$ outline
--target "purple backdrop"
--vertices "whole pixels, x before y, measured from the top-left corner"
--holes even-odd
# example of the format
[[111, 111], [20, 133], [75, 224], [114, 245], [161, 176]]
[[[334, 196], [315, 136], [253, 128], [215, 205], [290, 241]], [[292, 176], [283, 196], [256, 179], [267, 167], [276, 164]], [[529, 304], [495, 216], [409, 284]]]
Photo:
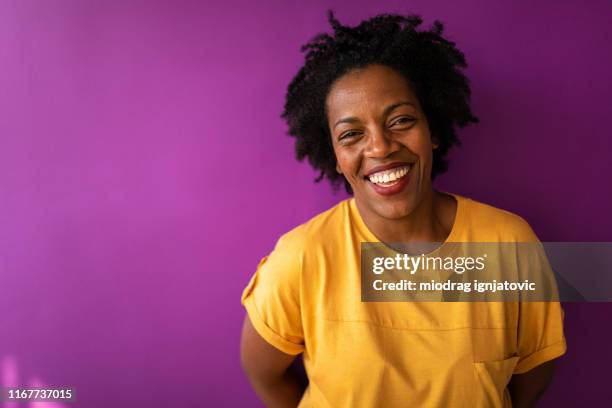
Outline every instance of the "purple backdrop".
[[[353, 24], [382, 11], [418, 12], [430, 23], [434, 17], [446, 23], [447, 33], [466, 53], [473, 86], [473, 108], [482, 123], [462, 132], [463, 146], [452, 155], [451, 172], [437, 182], [438, 187], [509, 209], [526, 217], [543, 240], [572, 241], [610, 241], [610, 132], [602, 122], [612, 114], [610, 99], [612, 62], [607, 41], [612, 35], [610, 2], [563, 4], [558, 1], [524, 2], [387, 1], [288, 2], [115, 1], [109, 2], [7, 0], [0, 4], [0, 381], [2, 385], [73, 385], [81, 407], [258, 406], [256, 399], [240, 369], [238, 347], [243, 312], [239, 296], [260, 258], [270, 251], [279, 235], [342, 199], [325, 184], [313, 185], [314, 172], [293, 160], [293, 146], [279, 117], [287, 84], [302, 62], [299, 46], [326, 27], [325, 10], [332, 6], [342, 22]], [[610, 304], [566, 305], [568, 354], [559, 362], [557, 376], [541, 406], [603, 406], [612, 395], [607, 368], [612, 364]]]

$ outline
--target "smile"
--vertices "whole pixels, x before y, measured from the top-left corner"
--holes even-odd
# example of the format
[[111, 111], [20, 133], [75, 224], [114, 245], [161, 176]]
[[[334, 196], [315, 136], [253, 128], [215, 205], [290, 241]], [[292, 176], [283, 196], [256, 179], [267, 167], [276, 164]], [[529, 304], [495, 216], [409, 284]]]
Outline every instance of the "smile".
[[377, 172], [368, 176], [367, 179], [372, 183], [378, 186], [386, 188], [393, 186], [398, 183], [403, 178], [408, 174], [411, 167], [410, 165], [406, 165], [388, 170]]

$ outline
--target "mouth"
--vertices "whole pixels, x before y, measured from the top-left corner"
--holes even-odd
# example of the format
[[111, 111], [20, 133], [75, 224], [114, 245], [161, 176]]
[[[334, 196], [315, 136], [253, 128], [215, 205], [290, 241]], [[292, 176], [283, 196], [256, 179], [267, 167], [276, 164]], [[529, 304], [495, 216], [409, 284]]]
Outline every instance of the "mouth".
[[407, 176], [412, 166], [411, 164], [406, 164], [408, 165], [403, 165], [389, 169], [376, 172], [364, 177], [365, 179], [379, 187], [387, 188], [398, 184], [401, 180]]
[[390, 196], [401, 192], [408, 185], [413, 164], [407, 163], [398, 163], [397, 165], [385, 166], [379, 170], [375, 169], [375, 172], [371, 173], [364, 177], [368, 185], [378, 194], [384, 196]]

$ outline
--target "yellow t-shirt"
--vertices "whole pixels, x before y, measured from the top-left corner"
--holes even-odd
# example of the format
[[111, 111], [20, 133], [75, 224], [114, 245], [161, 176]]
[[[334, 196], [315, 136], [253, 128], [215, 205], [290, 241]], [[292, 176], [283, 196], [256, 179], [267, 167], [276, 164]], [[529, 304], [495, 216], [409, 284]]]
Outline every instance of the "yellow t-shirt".
[[[361, 302], [360, 257], [360, 242], [379, 242], [361, 218], [353, 198], [343, 201], [282, 236], [271, 254], [261, 260], [256, 272], [243, 292], [242, 301], [257, 332], [269, 343], [285, 353], [296, 355], [302, 352], [309, 385], [298, 407], [306, 407], [511, 407], [510, 397], [506, 387], [512, 375], [526, 372], [565, 353], [566, 344], [563, 332], [563, 312], [558, 302]], [[537, 238], [525, 220], [516, 215], [454, 194], [458, 204], [455, 222], [446, 242], [537, 242]]]

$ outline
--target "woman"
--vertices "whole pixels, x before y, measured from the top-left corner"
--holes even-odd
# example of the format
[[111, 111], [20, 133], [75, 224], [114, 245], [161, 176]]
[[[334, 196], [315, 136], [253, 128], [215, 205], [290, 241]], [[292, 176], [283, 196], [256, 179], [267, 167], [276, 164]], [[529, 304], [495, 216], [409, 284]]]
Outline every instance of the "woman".
[[[304, 159], [335, 185], [343, 182], [353, 196], [281, 237], [272, 253], [263, 259], [241, 297], [248, 313], [244, 323], [241, 348], [242, 364], [257, 394], [269, 407], [446, 407], [533, 406], [552, 376], [552, 361], [566, 351], [559, 303], [512, 303], [360, 302], [360, 243], [365, 242], [538, 242], [529, 225], [518, 216], [463, 197], [433, 190], [431, 179], [447, 169], [445, 157], [450, 147], [457, 143], [455, 129], [477, 121], [469, 108], [469, 82], [460, 70], [466, 66], [463, 54], [441, 36], [443, 26], [437, 21], [428, 31], [417, 31], [422, 21], [418, 16], [379, 15], [352, 28], [342, 25], [329, 13], [334, 35], [320, 34], [305, 46], [306, 62], [288, 88], [284, 116], [296, 141], [297, 158]], [[307, 387], [289, 368], [296, 356], [302, 354], [308, 378]]]

